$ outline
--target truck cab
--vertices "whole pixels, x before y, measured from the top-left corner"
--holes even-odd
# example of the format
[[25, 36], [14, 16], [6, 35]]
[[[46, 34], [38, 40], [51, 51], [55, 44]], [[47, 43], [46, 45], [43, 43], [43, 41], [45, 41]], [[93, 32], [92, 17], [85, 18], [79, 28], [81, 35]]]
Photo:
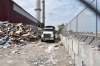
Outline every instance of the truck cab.
[[41, 41], [55, 41], [55, 27], [53, 26], [45, 26], [42, 33], [41, 37]]

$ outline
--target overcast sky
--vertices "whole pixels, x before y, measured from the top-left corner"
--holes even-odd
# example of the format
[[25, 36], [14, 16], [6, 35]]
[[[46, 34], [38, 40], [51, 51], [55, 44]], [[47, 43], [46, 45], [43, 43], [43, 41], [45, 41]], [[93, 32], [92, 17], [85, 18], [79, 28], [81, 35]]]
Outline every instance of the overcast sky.
[[[56, 26], [60, 24], [65, 23], [65, 24], [69, 22], [71, 21], [69, 20], [72, 20], [79, 12], [85, 8], [83, 4], [79, 2], [77, 1], [79, 0], [46, 0], [46, 25], [54, 25]], [[79, 26], [79, 31], [90, 31], [94, 32], [93, 31], [95, 32], [95, 22], [96, 24], [95, 20], [95, 16], [96, 18], [95, 14], [94, 14], [89, 10], [87, 10], [81, 14], [79, 18], [80, 20], [79, 19], [79, 24], [78, 28]], [[36, 0], [14, 0], [15, 2], [21, 6], [27, 11], [34, 16], [36, 15], [35, 10], [34, 10], [36, 7]], [[97, 30], [100, 30], [100, 22], [98, 22], [98, 25], [99, 29]], [[92, 0], [85, 0], [89, 2], [94, 1]], [[100, 3], [100, 0], [98, 0], [98, 3]], [[76, 29], [75, 28], [74, 25], [72, 28]], [[92, 3], [94, 4], [97, 2]], [[100, 6], [100, 4], [97, 5]], [[100, 10], [100, 7], [98, 7], [99, 8]]]
[[[80, 10], [82, 10], [83, 9], [82, 4], [81, 4], [76, 0], [46, 0], [46, 25], [56, 25], [56, 26], [63, 23], [68, 23], [76, 14], [80, 12]], [[13, 0], [17, 3], [27, 11], [34, 16], [36, 15], [35, 11], [34, 10], [36, 7], [36, 0]]]

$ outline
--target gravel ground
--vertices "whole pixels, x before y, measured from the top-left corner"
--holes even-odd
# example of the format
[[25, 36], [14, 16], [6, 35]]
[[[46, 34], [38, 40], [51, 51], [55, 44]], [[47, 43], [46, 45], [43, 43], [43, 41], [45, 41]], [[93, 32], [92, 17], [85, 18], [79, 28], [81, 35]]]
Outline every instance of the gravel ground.
[[37, 42], [30, 43], [24, 46], [11, 49], [7, 48], [8, 49], [0, 49], [0, 66], [68, 66], [67, 60], [67, 56], [66, 56], [63, 44], [59, 43], [61, 42], [57, 43], [50, 43], [40, 42], [41, 41]]

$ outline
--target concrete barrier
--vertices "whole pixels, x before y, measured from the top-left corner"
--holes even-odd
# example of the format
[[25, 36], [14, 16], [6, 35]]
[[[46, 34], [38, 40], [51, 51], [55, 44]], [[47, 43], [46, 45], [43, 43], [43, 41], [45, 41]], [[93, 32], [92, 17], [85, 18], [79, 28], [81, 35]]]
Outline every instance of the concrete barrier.
[[99, 63], [100, 59], [100, 50], [99, 52], [100, 48], [99, 50], [100, 46], [100, 38], [98, 38], [98, 39], [93, 36], [92, 38], [92, 36], [88, 36], [84, 35], [79, 37], [79, 35], [75, 36], [76, 35], [72, 36], [74, 35], [69, 35], [67, 36], [62, 36], [62, 40], [64, 44], [66, 51], [67, 51], [70, 58], [69, 60], [71, 65], [76, 66], [100, 66], [100, 61]]

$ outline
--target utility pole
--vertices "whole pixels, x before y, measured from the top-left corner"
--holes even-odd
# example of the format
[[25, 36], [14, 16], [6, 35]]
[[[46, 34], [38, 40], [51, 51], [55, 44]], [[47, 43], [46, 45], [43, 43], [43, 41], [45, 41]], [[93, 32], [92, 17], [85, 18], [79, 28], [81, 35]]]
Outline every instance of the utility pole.
[[76, 31], [78, 34], [78, 27], [79, 29], [78, 25], [79, 27], [78, 23], [79, 25], [78, 20], [79, 14], [76, 18]]
[[[96, 38], [97, 36], [98, 38], [98, 15], [96, 11]], [[97, 0], [96, 1], [96, 10], [97, 12], [98, 10], [98, 5]]]
[[45, 26], [45, 0], [42, 1], [42, 6], [43, 10], [42, 17], [43, 26]]

